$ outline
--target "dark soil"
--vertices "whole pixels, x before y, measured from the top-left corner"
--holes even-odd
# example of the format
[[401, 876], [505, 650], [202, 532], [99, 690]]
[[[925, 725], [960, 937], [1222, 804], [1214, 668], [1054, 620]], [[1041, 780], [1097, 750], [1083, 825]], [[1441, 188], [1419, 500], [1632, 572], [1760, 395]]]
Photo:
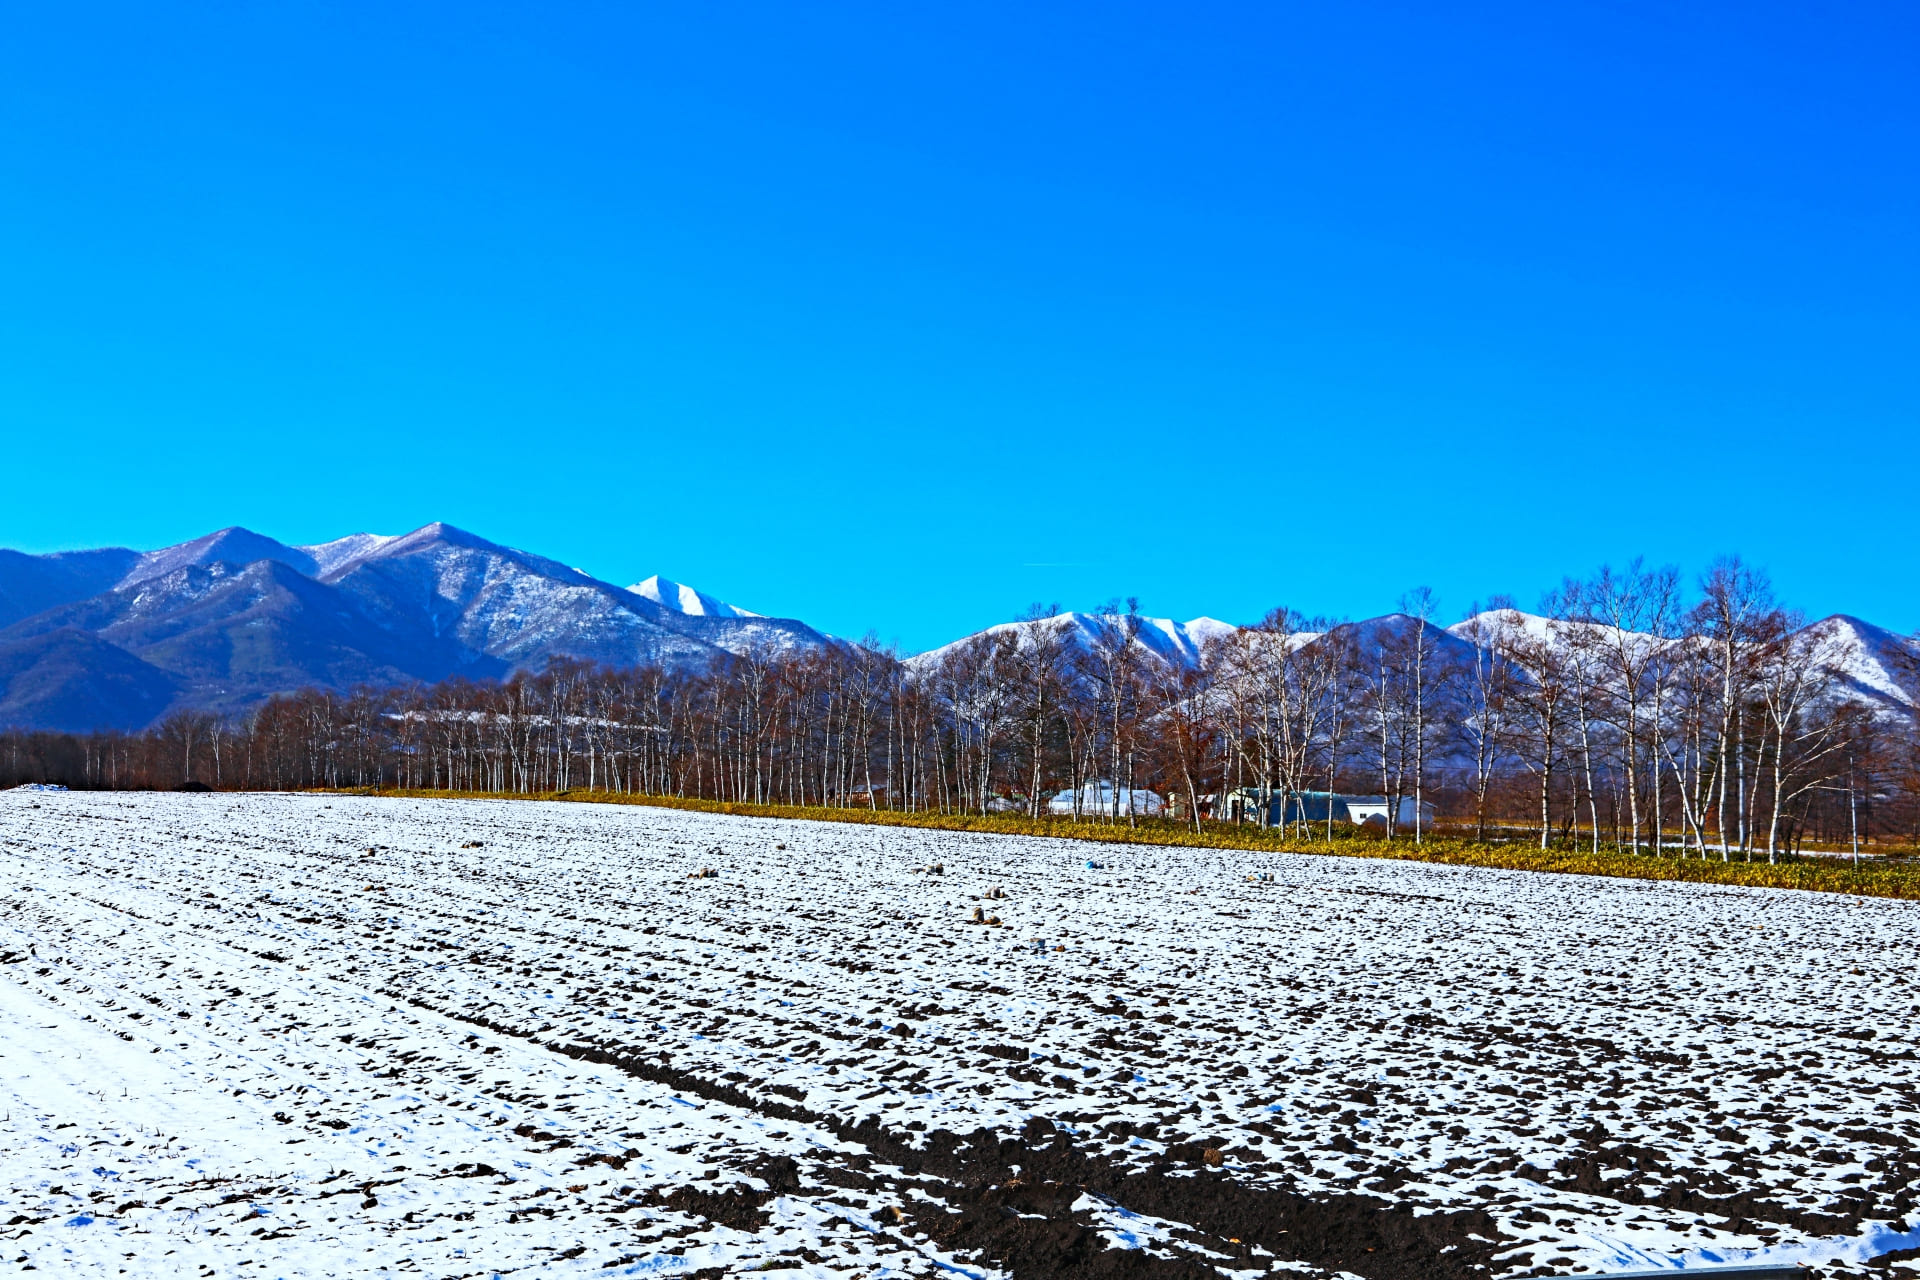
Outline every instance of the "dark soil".
[[[962, 1137], [940, 1129], [924, 1135], [897, 1134], [871, 1118], [857, 1125], [795, 1105], [755, 1097], [734, 1086], [680, 1071], [658, 1058], [638, 1058], [592, 1045], [552, 1046], [569, 1057], [603, 1064], [695, 1096], [787, 1120], [818, 1125], [866, 1148], [869, 1167], [853, 1171], [824, 1160], [804, 1169], [815, 1181], [843, 1186], [847, 1172], [864, 1181], [883, 1181], [870, 1165], [877, 1162], [944, 1181], [946, 1208], [906, 1191], [897, 1200], [914, 1230], [948, 1249], [976, 1253], [1024, 1280], [1201, 1277], [1221, 1265], [1267, 1270], [1252, 1254], [1255, 1245], [1283, 1258], [1379, 1280], [1465, 1280], [1486, 1274], [1503, 1235], [1490, 1215], [1480, 1211], [1416, 1214], [1412, 1207], [1365, 1195], [1309, 1196], [1246, 1184], [1206, 1165], [1201, 1144], [1174, 1145], [1166, 1159], [1144, 1169], [1119, 1163], [1042, 1119], [1011, 1135], [983, 1129]], [[1087, 1191], [1127, 1209], [1196, 1228], [1191, 1245], [1225, 1257], [1162, 1258], [1141, 1250], [1111, 1249], [1072, 1206]], [[668, 1203], [735, 1226], [774, 1195], [799, 1189], [801, 1165], [785, 1161], [753, 1170], [771, 1186], [769, 1192], [671, 1193]], [[488, 1025], [494, 1031], [523, 1035], [509, 1027]]]

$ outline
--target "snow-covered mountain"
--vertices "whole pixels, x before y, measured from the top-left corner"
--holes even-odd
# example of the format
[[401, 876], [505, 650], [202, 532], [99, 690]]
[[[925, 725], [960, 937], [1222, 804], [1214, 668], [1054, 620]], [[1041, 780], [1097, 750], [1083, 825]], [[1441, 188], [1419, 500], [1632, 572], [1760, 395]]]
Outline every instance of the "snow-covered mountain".
[[[279, 691], [506, 675], [564, 655], [619, 666], [647, 663], [696, 668], [752, 652], [813, 651], [843, 643], [797, 620], [765, 617], [659, 575], [621, 588], [562, 563], [435, 523], [402, 535], [360, 534], [296, 547], [237, 527], [153, 552], [114, 548], [36, 556], [0, 549], [0, 725], [67, 729], [140, 728], [176, 706], [238, 711]], [[1840, 670], [1844, 690], [1890, 712], [1920, 707], [1920, 648], [1912, 641], [1849, 615], [1833, 615], [1806, 628]], [[1050, 618], [1000, 624], [906, 660], [910, 671], [929, 671], [969, 642], [1008, 634], [1027, 645], [1050, 627], [1072, 652], [1089, 653], [1113, 640], [1126, 621], [1098, 613], [1065, 612]], [[1597, 623], [1551, 623], [1537, 615], [1502, 612], [1440, 629], [1424, 623], [1441, 662], [1468, 663], [1496, 623], [1517, 625], [1536, 640], [1610, 642], [1617, 634]], [[1208, 645], [1235, 634], [1235, 626], [1204, 616], [1184, 621], [1139, 617], [1131, 643], [1150, 661], [1191, 669]], [[1364, 649], [1402, 637], [1414, 619], [1394, 613], [1337, 628]], [[1295, 646], [1318, 643], [1319, 636], [1291, 636]]]
[[603, 582], [577, 569], [437, 523], [400, 536], [362, 534], [299, 548], [236, 527], [155, 552], [105, 551], [39, 557], [0, 552], [0, 723], [52, 728], [139, 727], [174, 705], [233, 711], [296, 688], [435, 681], [456, 674], [482, 678], [539, 668], [560, 655], [617, 665], [702, 666], [756, 649], [783, 652], [838, 643], [800, 621], [760, 617], [676, 584], [664, 584], [673, 604]]
[[305, 549], [290, 547], [275, 540], [239, 527], [231, 527], [183, 543], [140, 555], [117, 584], [122, 589], [143, 581], [163, 577], [178, 570], [221, 563], [243, 565], [272, 560], [287, 565], [304, 575], [313, 576], [316, 571], [316, 561]]
[[[1114, 615], [1069, 612], [1042, 619], [1000, 624], [907, 659], [909, 670], [931, 670], [952, 653], [983, 638], [1014, 634], [1022, 645], [1030, 644], [1047, 627], [1059, 633], [1070, 651], [1087, 652], [1114, 641], [1126, 620]], [[1133, 644], [1152, 659], [1177, 668], [1191, 668], [1199, 663], [1204, 649], [1246, 629], [1204, 616], [1183, 622], [1163, 618], [1139, 617]], [[1365, 649], [1395, 640], [1409, 627], [1424, 626], [1437, 661], [1466, 662], [1473, 651], [1471, 643], [1448, 630], [1396, 613], [1339, 625], [1332, 631]], [[1294, 632], [1285, 639], [1294, 650], [1312, 645], [1324, 638], [1317, 632]]]
[[1868, 703], [1887, 710], [1911, 710], [1920, 705], [1920, 648], [1914, 641], [1846, 614], [1837, 614], [1810, 624], [1805, 630], [1819, 637], [1838, 671], [1844, 689]]
[[[1023, 645], [1031, 644], [1048, 629], [1059, 634], [1069, 650], [1084, 653], [1118, 641], [1128, 622], [1121, 616], [1070, 611], [1042, 619], [998, 624], [905, 660], [910, 671], [934, 670], [947, 656], [980, 639], [1012, 635]], [[1197, 665], [1204, 645], [1238, 630], [1234, 625], [1204, 616], [1184, 622], [1163, 618], [1140, 617], [1131, 643], [1150, 658], [1181, 668]]]
[[360, 533], [323, 543], [297, 547], [292, 549], [308, 556], [314, 564], [312, 576], [325, 577], [342, 570], [352, 563], [374, 556], [406, 535], [379, 535]]
[[494, 544], [444, 524], [433, 524], [346, 561], [322, 580], [360, 599], [363, 608], [376, 615], [431, 617], [438, 632], [453, 635], [475, 652], [507, 662], [512, 668], [536, 668], [557, 653], [621, 666], [651, 661], [668, 665], [698, 665], [757, 646], [775, 651], [824, 647], [832, 640], [798, 620], [765, 618], [692, 593], [715, 606], [712, 612], [694, 613], [606, 583], [553, 560]]
[[629, 587], [630, 592], [670, 610], [687, 616], [706, 617], [759, 618], [764, 616], [721, 601], [690, 586], [653, 575]]
[[[1806, 625], [1795, 635], [1812, 643], [1810, 650], [1820, 662], [1831, 663], [1838, 673], [1841, 697], [1853, 697], [1887, 711], [1910, 710], [1920, 705], [1920, 649], [1912, 640], [1849, 615], [1837, 614]], [[1605, 624], [1543, 617], [1514, 609], [1481, 613], [1447, 629], [1450, 634], [1470, 643], [1491, 645], [1502, 627], [1516, 628], [1531, 642], [1567, 646], [1584, 643], [1598, 647], [1626, 644], [1649, 650], [1664, 642], [1645, 632], [1619, 631]]]
[[1516, 629], [1531, 642], [1567, 645], [1582, 643], [1598, 647], [1623, 644], [1642, 647], [1656, 647], [1661, 641], [1650, 633], [1620, 629], [1604, 623], [1574, 619], [1555, 619], [1515, 609], [1483, 611], [1447, 628], [1450, 634], [1473, 643], [1489, 644], [1504, 627]]
[[438, 522], [343, 561], [321, 581], [350, 599], [359, 613], [390, 628], [424, 620], [434, 635], [453, 638], [467, 652], [499, 661], [514, 669], [536, 668], [557, 654], [616, 664], [701, 662], [714, 656], [714, 646], [669, 624], [665, 612], [557, 561], [496, 544]]
[[1475, 651], [1473, 643], [1450, 628], [1442, 628], [1429, 621], [1424, 622], [1410, 615], [1398, 612], [1339, 625], [1333, 630], [1351, 641], [1364, 653], [1392, 647], [1396, 643], [1407, 647], [1406, 651], [1411, 653], [1411, 636], [1414, 628], [1420, 628], [1426, 633], [1428, 652], [1436, 670], [1446, 666], [1463, 667], [1471, 664]]

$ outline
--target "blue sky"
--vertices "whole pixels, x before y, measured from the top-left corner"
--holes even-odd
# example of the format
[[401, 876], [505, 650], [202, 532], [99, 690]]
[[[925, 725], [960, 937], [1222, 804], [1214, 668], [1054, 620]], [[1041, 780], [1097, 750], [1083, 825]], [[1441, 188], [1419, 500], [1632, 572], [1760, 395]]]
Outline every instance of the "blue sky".
[[752, 608], [924, 648], [1046, 600], [1078, 608], [1133, 594], [1150, 613], [1250, 621], [1274, 605], [1362, 617], [1429, 583], [1450, 615], [1496, 591], [1530, 602], [1562, 576], [1640, 555], [1694, 572], [1725, 550], [1766, 566], [1791, 604], [1920, 628], [1920, 235], [1920, 11], [1908, 6], [1569, 4], [632, 5], [74, 4], [14, 12], [0, 59], [0, 437], [0, 544], [28, 550], [168, 543], [236, 523], [295, 543], [445, 520], [623, 583], [660, 571]]

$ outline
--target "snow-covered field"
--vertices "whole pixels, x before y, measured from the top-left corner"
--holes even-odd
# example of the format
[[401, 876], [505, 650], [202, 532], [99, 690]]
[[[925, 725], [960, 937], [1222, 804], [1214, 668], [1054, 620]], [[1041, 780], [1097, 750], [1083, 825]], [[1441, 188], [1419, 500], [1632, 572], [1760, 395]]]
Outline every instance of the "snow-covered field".
[[1919, 1118], [1913, 903], [1336, 859], [1150, 849], [563, 804], [404, 801], [288, 796], [49, 794], [0, 793], [0, 1259], [66, 1275], [269, 1276], [573, 1274], [1196, 1276], [1243, 1271], [1429, 1280], [1771, 1257], [1848, 1265], [1911, 1248]]

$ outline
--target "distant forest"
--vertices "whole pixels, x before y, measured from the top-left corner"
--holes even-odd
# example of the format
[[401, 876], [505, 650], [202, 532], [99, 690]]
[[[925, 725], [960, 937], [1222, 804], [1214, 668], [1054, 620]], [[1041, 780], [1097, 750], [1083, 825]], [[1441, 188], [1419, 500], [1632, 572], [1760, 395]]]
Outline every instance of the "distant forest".
[[[697, 671], [603, 667], [564, 658], [503, 681], [289, 693], [236, 720], [178, 711], [144, 734], [0, 734], [0, 784], [50, 780], [78, 788], [284, 789], [373, 786], [523, 793], [587, 789], [756, 802], [958, 812], [1019, 811], [1040, 817], [1050, 796], [1105, 782], [1162, 793], [1181, 822], [1203, 823], [1221, 793], [1359, 792], [1432, 803], [1446, 831], [1463, 834], [1707, 856], [1780, 857], [1803, 847], [1920, 840], [1920, 741], [1908, 706], [1862, 699], [1845, 677], [1852, 654], [1775, 603], [1764, 576], [1731, 559], [1714, 565], [1687, 600], [1673, 571], [1632, 569], [1567, 584], [1532, 615], [1499, 600], [1450, 632], [1433, 625], [1430, 594], [1416, 591], [1393, 617], [1343, 625], [1275, 609], [1260, 625], [1219, 637], [1191, 664], [1168, 663], [1135, 641], [1143, 621], [1131, 606], [1104, 610], [1090, 636], [1050, 624], [1038, 608], [1023, 622], [907, 663], [871, 644], [816, 651], [752, 651]], [[1135, 822], [1119, 805], [1071, 821]], [[1424, 839], [1418, 824], [1386, 829], [1386, 838]], [[1301, 838], [1330, 834], [1302, 820]]]

